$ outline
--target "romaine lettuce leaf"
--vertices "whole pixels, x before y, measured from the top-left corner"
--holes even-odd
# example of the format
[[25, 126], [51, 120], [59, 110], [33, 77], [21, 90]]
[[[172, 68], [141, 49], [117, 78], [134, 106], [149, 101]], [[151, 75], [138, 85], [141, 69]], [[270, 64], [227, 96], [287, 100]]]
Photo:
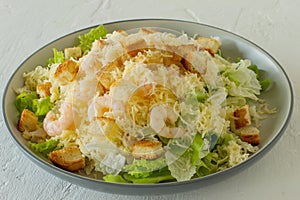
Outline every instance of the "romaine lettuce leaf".
[[111, 152], [109, 152], [104, 158], [101, 162], [100, 165], [101, 169], [104, 174], [109, 174], [116, 175], [120, 173], [126, 162], [126, 158], [122, 155], [118, 153], [118, 154]]
[[262, 70], [259, 70], [257, 66], [255, 65], [250, 65], [248, 68], [256, 73], [257, 79], [259, 80], [261, 87], [261, 91], [263, 91], [267, 90], [268, 86], [269, 88], [270, 82], [270, 78], [267, 78], [262, 80], [261, 74]]
[[173, 180], [174, 178], [168, 169], [165, 158], [161, 157], [155, 160], [147, 160], [143, 159], [139, 160], [134, 160], [132, 164], [126, 165], [123, 168], [123, 176], [126, 181], [131, 182], [136, 184], [147, 183], [147, 184], [152, 183], [157, 183], [163, 181], [169, 180]]
[[191, 151], [187, 150], [183, 155], [168, 165], [168, 167], [170, 171], [172, 176], [178, 181], [185, 181], [190, 180], [192, 176], [196, 173], [196, 168], [193, 164], [192, 166], [192, 155]]
[[200, 159], [201, 151], [203, 144], [203, 139], [199, 133], [197, 133], [194, 138], [193, 143], [191, 145], [192, 152], [192, 156], [191, 161], [192, 165], [196, 165], [196, 164]]
[[263, 91], [267, 90], [270, 85], [270, 81], [271, 83], [270, 78], [266, 78], [266, 79], [260, 81], [261, 89], [261, 91]]
[[103, 180], [107, 182], [120, 183], [128, 183], [128, 181], [126, 181], [121, 175], [117, 175], [115, 176], [110, 174], [105, 176], [104, 175]]
[[50, 97], [45, 97], [47, 98], [33, 99], [32, 104], [33, 104], [32, 107], [34, 112], [38, 117], [42, 117], [46, 115], [51, 109], [53, 106], [53, 105], [50, 100]]
[[36, 152], [42, 153], [41, 154], [41, 155], [47, 158], [50, 152], [51, 152], [57, 149], [59, 142], [59, 140], [49, 139], [51, 140], [48, 140], [42, 143], [35, 143], [29, 142], [29, 144], [30, 148], [31, 148]]
[[53, 64], [59, 64], [63, 62], [64, 62], [64, 53], [61, 51], [56, 50], [58, 49], [53, 48], [53, 58], [49, 58], [47, 62], [48, 67], [52, 65]]
[[127, 173], [124, 173], [123, 175], [124, 179], [135, 184], [145, 184], [158, 183], [163, 181], [174, 180], [174, 178], [171, 174], [169, 170], [168, 171], [167, 167], [166, 167], [162, 169], [154, 172], [150, 174], [148, 175], [150, 176], [138, 178]]
[[33, 107], [33, 100], [38, 99], [38, 96], [36, 92], [34, 91], [30, 91], [32, 92], [24, 92], [20, 94], [16, 97], [15, 102], [16, 107], [20, 114], [25, 109], [27, 109], [33, 112], [34, 112]]
[[200, 162], [199, 161], [196, 167], [197, 167], [197, 175], [201, 177], [202, 176], [208, 175], [216, 171], [218, 167], [218, 155], [219, 154], [210, 152], [203, 158], [202, 158]]
[[226, 82], [226, 86], [228, 90], [228, 94], [232, 96], [237, 96], [246, 97], [255, 100], [257, 100], [257, 95], [261, 94], [260, 93], [261, 87], [260, 83], [257, 78], [257, 74], [252, 70], [248, 68], [251, 64], [249, 60], [242, 60], [238, 63], [235, 63], [230, 67], [225, 70], [223, 74], [227, 78]]
[[20, 114], [21, 112], [22, 114], [23, 109], [27, 109], [31, 111], [41, 119], [43, 119], [46, 114], [50, 111], [53, 106], [53, 105], [50, 101], [50, 97], [42, 98], [39, 99], [37, 94], [35, 91], [32, 91], [28, 92], [24, 92], [20, 94], [16, 97], [15, 103], [16, 107]]
[[153, 160], [147, 160], [143, 159], [137, 160], [136, 159], [131, 163], [133, 164], [125, 165], [123, 168], [123, 172], [126, 172], [130, 175], [135, 177], [136, 178], [144, 178], [150, 176], [153, 172], [161, 169], [167, 166], [166, 161], [164, 157], [160, 157], [160, 158]]
[[86, 54], [91, 48], [94, 41], [105, 37], [107, 33], [107, 31], [103, 25], [101, 25], [97, 27], [93, 29], [92, 29], [87, 33], [78, 37], [80, 43], [79, 46], [84, 54]]
[[201, 89], [197, 89], [195, 90], [197, 101], [198, 99], [198, 102], [204, 103], [207, 98], [208, 98], [208, 94], [204, 91], [199, 90]]

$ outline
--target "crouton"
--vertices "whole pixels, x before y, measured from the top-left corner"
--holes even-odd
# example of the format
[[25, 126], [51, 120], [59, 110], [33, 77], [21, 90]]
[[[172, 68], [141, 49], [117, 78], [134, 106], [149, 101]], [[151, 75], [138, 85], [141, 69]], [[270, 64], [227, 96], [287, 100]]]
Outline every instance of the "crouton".
[[78, 63], [70, 59], [69, 59], [60, 64], [56, 70], [54, 74], [54, 78], [56, 78], [58, 82], [62, 85], [65, 85], [74, 80], [79, 69], [79, 67]]
[[220, 48], [221, 45], [219, 41], [213, 38], [198, 37], [196, 41], [198, 46], [199, 47], [206, 50], [210, 53], [212, 54], [216, 54]]
[[27, 109], [24, 109], [21, 114], [20, 118], [18, 122], [18, 130], [22, 132], [27, 131], [35, 131], [38, 127], [38, 118], [34, 113]]
[[175, 64], [178, 66], [182, 66], [181, 61], [184, 60], [184, 56], [190, 52], [196, 51], [195, 50], [195, 46], [191, 44], [186, 44], [188, 45], [177, 45], [179, 46], [168, 45], [158, 46], [158, 49], [161, 50], [161, 51], [164, 56], [164, 64], [168, 66], [172, 65], [170, 64]]
[[71, 48], [65, 48], [64, 50], [65, 60], [67, 60], [71, 58], [77, 59], [81, 57], [82, 55], [81, 48], [79, 47], [73, 47]]
[[153, 160], [158, 158], [161, 157], [164, 151], [162, 147], [162, 143], [159, 141], [141, 140], [142, 141], [138, 141], [133, 145], [132, 150], [132, 156], [137, 159], [140, 159]]
[[36, 88], [36, 91], [39, 96], [39, 97], [44, 98], [50, 96], [51, 94], [50, 90], [52, 86], [51, 82], [45, 82], [38, 84]]
[[[101, 69], [97, 74], [98, 79], [102, 86], [107, 90], [109, 90], [110, 86], [116, 81], [116, 79], [122, 76], [121, 72], [122, 72], [124, 68], [123, 63], [123, 59], [121, 56], [120, 58], [108, 64]], [[115, 76], [112, 75], [114, 74]]]
[[236, 109], [233, 114], [234, 116], [234, 121], [235, 129], [238, 129], [246, 126], [251, 125], [251, 117], [249, 107], [249, 105], [247, 104], [241, 107]]
[[57, 166], [69, 171], [74, 172], [84, 168], [85, 166], [85, 159], [82, 155], [81, 151], [80, 150], [77, 146], [71, 146], [58, 150], [52, 151], [49, 155], [50, 160]]
[[238, 130], [238, 132], [242, 141], [249, 143], [253, 145], [258, 145], [260, 142], [260, 132], [256, 127], [252, 126], [245, 126], [247, 127], [243, 127]]

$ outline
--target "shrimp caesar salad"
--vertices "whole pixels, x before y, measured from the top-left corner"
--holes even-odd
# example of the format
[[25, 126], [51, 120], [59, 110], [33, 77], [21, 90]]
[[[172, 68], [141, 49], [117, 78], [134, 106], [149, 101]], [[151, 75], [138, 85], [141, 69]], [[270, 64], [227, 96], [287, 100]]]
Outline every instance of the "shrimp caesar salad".
[[117, 30], [109, 33], [102, 24], [77, 38], [78, 42], [62, 50], [53, 49], [53, 57], [48, 59], [47, 64], [43, 66], [35, 66], [34, 70], [24, 73], [24, 86], [16, 89], [15, 105], [19, 113], [17, 128], [28, 142], [30, 148], [37, 154], [44, 157], [59, 168], [109, 182], [141, 184], [157, 183], [177, 181], [181, 182], [226, 170], [246, 160], [258, 150], [261, 136], [260, 125], [267, 116], [277, 111], [269, 108], [267, 102], [259, 96], [269, 88], [270, 79], [264, 79], [258, 67], [249, 60], [241, 58], [234, 61], [221, 55], [221, 39], [214, 37], [189, 36], [183, 33], [178, 35], [153, 28], [141, 28], [132, 33], [124, 30]]

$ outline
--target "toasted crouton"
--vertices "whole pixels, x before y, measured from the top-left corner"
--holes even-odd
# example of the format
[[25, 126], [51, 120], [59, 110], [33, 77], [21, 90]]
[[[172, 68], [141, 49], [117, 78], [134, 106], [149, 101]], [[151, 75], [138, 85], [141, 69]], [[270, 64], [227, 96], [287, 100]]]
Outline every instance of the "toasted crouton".
[[245, 126], [247, 127], [243, 127], [238, 130], [238, 132], [240, 135], [241, 140], [245, 142], [249, 143], [253, 145], [258, 145], [260, 142], [260, 132], [256, 127], [252, 126]]
[[138, 141], [133, 145], [132, 152], [132, 156], [137, 159], [141, 159], [152, 160], [159, 158], [163, 153], [164, 151], [162, 147], [162, 143], [159, 141], [141, 140], [142, 141]]
[[[110, 63], [105, 66], [97, 73], [98, 79], [102, 86], [107, 90], [109, 90], [110, 86], [116, 81], [116, 78], [121, 77], [122, 74], [120, 73], [122, 72], [124, 68], [123, 63], [123, 59], [121, 56], [120, 58]], [[114, 74], [115, 76], [112, 75]]]
[[58, 150], [52, 151], [49, 155], [50, 160], [56, 165], [66, 170], [74, 172], [84, 168], [85, 166], [85, 159], [82, 155], [81, 151], [80, 150], [77, 146], [71, 146]]
[[81, 57], [82, 55], [81, 48], [79, 47], [74, 47], [70, 48], [65, 48], [64, 51], [65, 56], [65, 60], [67, 60], [71, 58], [77, 59]]
[[247, 104], [241, 107], [236, 109], [233, 114], [235, 119], [234, 120], [235, 129], [238, 129], [246, 126], [251, 125], [251, 118], [250, 114], [249, 105]]
[[34, 113], [27, 109], [24, 109], [21, 114], [18, 124], [18, 130], [22, 132], [27, 131], [35, 131], [38, 127], [38, 118]]
[[213, 54], [217, 53], [220, 48], [220, 44], [221, 45], [219, 41], [213, 38], [198, 37], [196, 41], [197, 41], [197, 45], [201, 48], [206, 50], [212, 54]]
[[56, 78], [61, 85], [65, 85], [74, 80], [79, 69], [79, 67], [78, 63], [70, 59], [69, 59], [60, 64], [56, 70], [54, 74], [54, 78]]
[[51, 82], [45, 82], [38, 84], [36, 88], [36, 91], [39, 96], [39, 97], [44, 98], [50, 96], [51, 94], [50, 90], [52, 86]]

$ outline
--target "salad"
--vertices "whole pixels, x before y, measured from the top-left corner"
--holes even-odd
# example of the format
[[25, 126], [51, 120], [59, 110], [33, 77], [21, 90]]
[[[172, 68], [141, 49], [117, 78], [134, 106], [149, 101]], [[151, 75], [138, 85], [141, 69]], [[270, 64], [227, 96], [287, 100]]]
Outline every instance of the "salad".
[[78, 37], [79, 44], [72, 47], [67, 47], [62, 51], [53, 48], [54, 56], [48, 60], [46, 66], [36, 66], [34, 70], [24, 74], [24, 87], [16, 89], [17, 96], [15, 102], [16, 107], [20, 114], [17, 127], [29, 144], [30, 148], [38, 154], [47, 158], [55, 165], [68, 171], [89, 174], [100, 173], [104, 181], [110, 182], [143, 184], [176, 181], [184, 181], [218, 172], [234, 166], [246, 160], [259, 149], [261, 120], [277, 110], [269, 109], [267, 103], [259, 96], [269, 88], [270, 79], [262, 79], [261, 72], [249, 59], [239, 59], [235, 61], [222, 57], [220, 40], [214, 37], [208, 38], [196, 36], [192, 39], [185, 34], [177, 35], [150, 28], [142, 28], [131, 34], [121, 29], [110, 33], [101, 25]]

